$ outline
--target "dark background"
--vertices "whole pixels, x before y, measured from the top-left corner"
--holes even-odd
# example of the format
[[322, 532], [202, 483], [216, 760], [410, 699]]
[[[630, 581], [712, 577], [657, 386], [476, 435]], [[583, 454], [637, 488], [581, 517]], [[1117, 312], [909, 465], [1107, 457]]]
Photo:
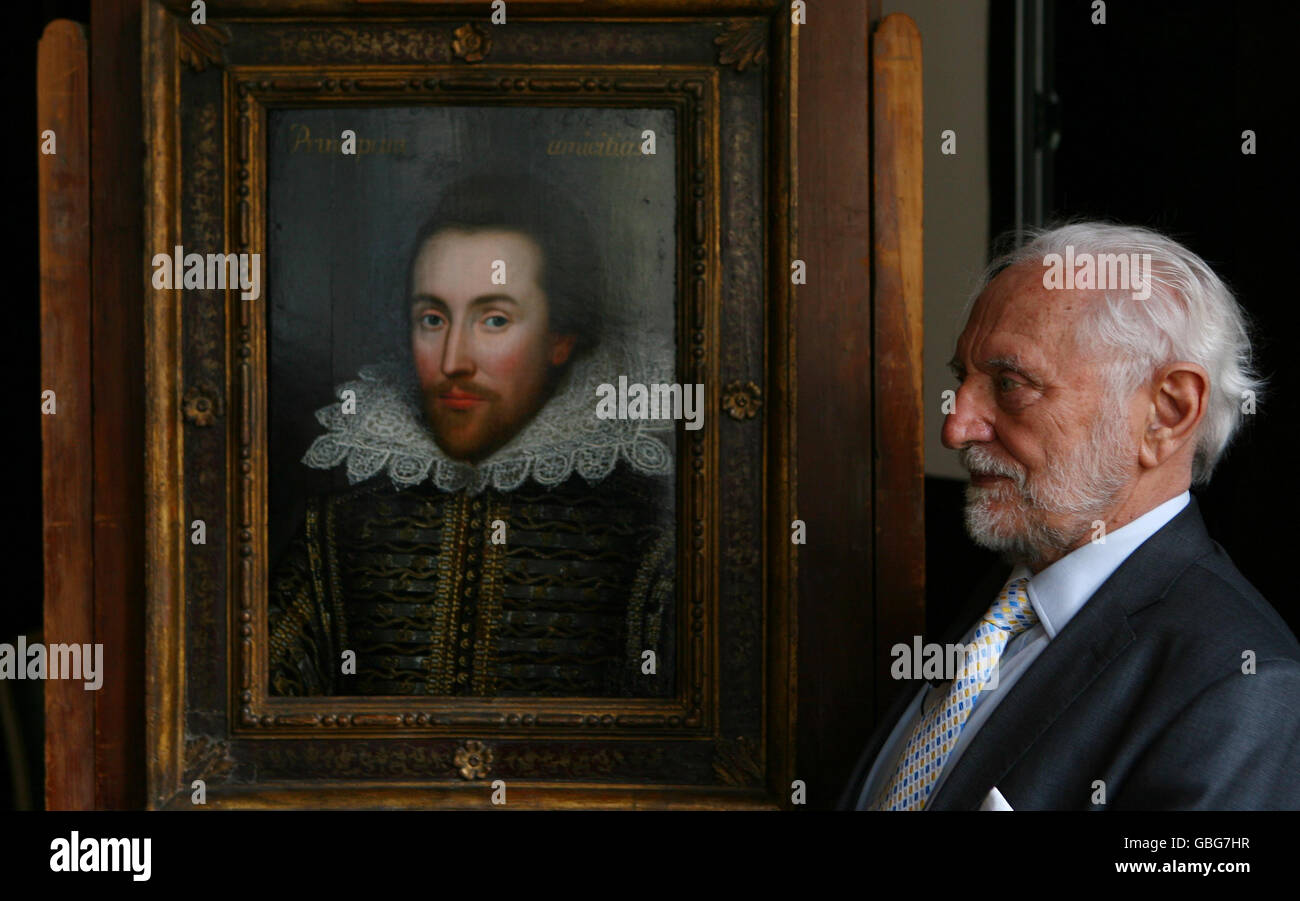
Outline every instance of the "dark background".
[[[1294, 132], [1297, 77], [1294, 70], [1298, 15], [1291, 3], [1256, 0], [1227, 4], [1202, 0], [1163, 3], [1109, 2], [1107, 26], [1087, 28], [1088, 0], [1055, 3], [1052, 49], [1062, 137], [1053, 161], [1050, 205], [1056, 214], [1102, 216], [1165, 229], [1207, 259], [1228, 282], [1257, 323], [1260, 366], [1272, 389], [1219, 468], [1210, 487], [1197, 493], [1211, 533], [1291, 625], [1300, 631], [1300, 605], [1287, 577], [1295, 530], [1290, 469], [1300, 431], [1292, 399], [1300, 389], [1300, 377], [1287, 358], [1295, 317], [1290, 219], [1296, 208], [1295, 148], [1283, 136]], [[0, 642], [39, 635], [42, 609], [39, 378], [39, 273], [37, 256], [35, 70], [36, 42], [46, 22], [60, 16], [88, 22], [89, 2], [39, 0], [5, 8], [14, 36], [4, 61], [15, 115], [6, 193], [13, 198], [8, 249], [18, 275], [11, 326], [17, 353], [12, 386], [20, 414], [19, 437], [6, 444], [6, 472], [17, 482], [7, 493], [9, 588], [0, 607]], [[960, 515], [962, 483], [930, 477], [927, 481], [928, 627], [940, 629], [971, 586], [971, 574], [995, 562], [964, 539]], [[26, 801], [41, 806], [41, 684], [23, 681], [0, 685], [13, 698], [27, 751]], [[996, 125], [1010, 108], [1010, 56], [997, 24], [1007, 20], [1010, 0], [995, 0], [990, 67], [990, 120]], [[990, 151], [994, 232], [1011, 226], [1010, 129], [995, 127]], [[0, 759], [0, 809], [17, 804], [7, 744]], [[1240, 154], [1241, 132], [1248, 127], [1257, 133], [1258, 155]]]

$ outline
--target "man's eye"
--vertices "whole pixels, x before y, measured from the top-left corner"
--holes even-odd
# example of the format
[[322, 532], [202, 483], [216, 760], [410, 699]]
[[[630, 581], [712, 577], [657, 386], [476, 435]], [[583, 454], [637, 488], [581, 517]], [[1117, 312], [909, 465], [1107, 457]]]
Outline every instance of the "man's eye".
[[435, 313], [425, 313], [420, 317], [419, 322], [427, 328], [436, 328], [441, 326], [444, 321], [440, 315]]
[[484, 323], [490, 327], [495, 328], [503, 328], [510, 322], [506, 316], [499, 314], [494, 314], [484, 319]]
[[1004, 375], [999, 377], [998, 381], [999, 389], [1005, 392], [1013, 390], [1021, 385], [1019, 382]]

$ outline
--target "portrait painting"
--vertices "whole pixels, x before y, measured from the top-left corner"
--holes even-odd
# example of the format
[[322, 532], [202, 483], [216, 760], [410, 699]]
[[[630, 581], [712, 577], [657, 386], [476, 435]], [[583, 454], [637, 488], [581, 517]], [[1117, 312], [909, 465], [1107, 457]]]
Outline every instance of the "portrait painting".
[[183, 269], [183, 257], [240, 260], [257, 290], [198, 280], [151, 287], [149, 461], [159, 486], [150, 600], [157, 766], [149, 775], [161, 807], [181, 804], [180, 787], [202, 777], [215, 805], [477, 807], [476, 786], [504, 779], [537, 806], [655, 803], [772, 806], [790, 762], [793, 593], [790, 521], [789, 340], [789, 205], [768, 190], [791, 179], [789, 24], [775, 5], [755, 3], [753, 16], [624, 19], [577, 8], [558, 18], [523, 16], [503, 29], [447, 12], [390, 19], [360, 5], [330, 25], [286, 7], [285, 18], [224, 16], [199, 28], [155, 3], [146, 35], [159, 94], [151, 100], [149, 243]]
[[602, 417], [602, 385], [676, 386], [674, 113], [663, 109], [448, 107], [276, 109], [268, 116], [268, 296], [269, 520], [268, 671], [272, 696], [363, 695], [666, 697], [674, 691], [677, 417]]

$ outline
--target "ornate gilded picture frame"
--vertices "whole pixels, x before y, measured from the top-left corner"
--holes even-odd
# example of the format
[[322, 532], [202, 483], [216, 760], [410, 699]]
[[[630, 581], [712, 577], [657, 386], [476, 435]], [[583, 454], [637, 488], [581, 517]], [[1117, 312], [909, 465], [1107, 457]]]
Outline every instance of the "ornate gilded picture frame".
[[[758, 0], [711, 2], [512, 3], [500, 14], [490, 3], [240, 2], [209, 4], [201, 23], [188, 3], [149, 1], [145, 10], [146, 250], [149, 804], [156, 808], [237, 807], [777, 807], [790, 804], [795, 722], [790, 285], [796, 34], [787, 4]], [[621, 329], [636, 359], [648, 359], [654, 322], [670, 349], [664, 367], [641, 370], [702, 399], [693, 428], [680, 415], [599, 454], [581, 447], [558, 475], [531, 449], [512, 459], [529, 426], [457, 453], [450, 435], [484, 397], [461, 392], [439, 332], [462, 313], [443, 259], [478, 254], [512, 272], [531, 271], [488, 237], [536, 234], [534, 282], [555, 278], [564, 246], [501, 217], [470, 221], [461, 204], [447, 229], [415, 227], [466, 183], [476, 210], [490, 182], [506, 169], [547, 178], [588, 223], [578, 244], [607, 260], [600, 295], [635, 325]], [[370, 339], [409, 357], [402, 372], [418, 372], [379, 418], [375, 369], [365, 367]], [[663, 489], [644, 511], [610, 488], [621, 471]], [[546, 346], [558, 373], [576, 372], [562, 339]], [[484, 307], [483, 332], [492, 341], [512, 315]], [[311, 319], [334, 323], [317, 344]], [[552, 324], [558, 283], [545, 281]], [[410, 442], [386, 445], [400, 425]]]

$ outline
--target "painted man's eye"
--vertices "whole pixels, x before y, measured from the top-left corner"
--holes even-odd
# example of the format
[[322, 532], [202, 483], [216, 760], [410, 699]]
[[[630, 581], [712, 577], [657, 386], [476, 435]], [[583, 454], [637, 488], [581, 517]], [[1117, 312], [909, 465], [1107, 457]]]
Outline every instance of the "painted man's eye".
[[437, 328], [441, 326], [444, 320], [439, 314], [430, 312], [422, 315], [419, 320], [420, 324], [427, 328]]
[[492, 328], [504, 328], [509, 322], [508, 318], [501, 314], [494, 314], [485, 318], [484, 323]]

